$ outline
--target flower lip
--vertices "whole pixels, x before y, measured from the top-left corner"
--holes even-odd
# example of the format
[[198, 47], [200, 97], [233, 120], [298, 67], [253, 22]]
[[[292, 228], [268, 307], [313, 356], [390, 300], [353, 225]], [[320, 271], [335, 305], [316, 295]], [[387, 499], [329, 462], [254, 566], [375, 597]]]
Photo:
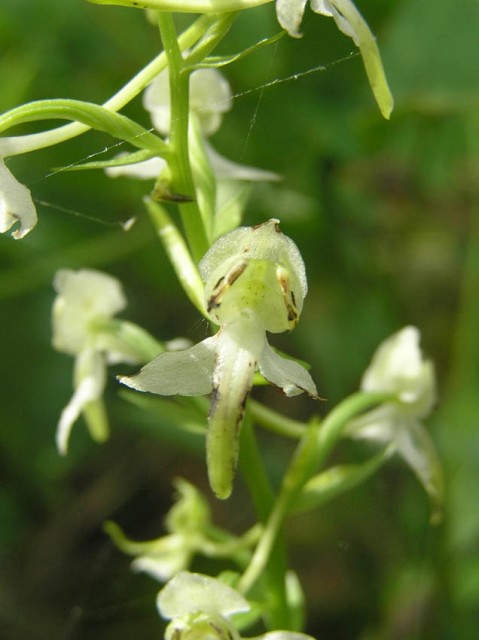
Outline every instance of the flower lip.
[[74, 355], [80, 353], [93, 339], [95, 331], [94, 323], [103, 319], [109, 319], [126, 307], [126, 301], [120, 284], [114, 277], [101, 272], [89, 269], [82, 269], [77, 271], [62, 269], [55, 274], [54, 287], [57, 293], [53, 308], [53, 346], [60, 351]]

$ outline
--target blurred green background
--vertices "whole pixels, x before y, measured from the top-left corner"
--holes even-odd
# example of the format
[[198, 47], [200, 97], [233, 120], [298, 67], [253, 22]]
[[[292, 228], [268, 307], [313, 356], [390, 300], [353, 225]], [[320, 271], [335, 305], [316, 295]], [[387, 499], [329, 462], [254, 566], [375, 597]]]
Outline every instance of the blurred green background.
[[[382, 120], [372, 98], [359, 56], [350, 56], [354, 45], [328, 20], [306, 11], [303, 40], [284, 39], [225, 70], [236, 96], [235, 107], [212, 142], [226, 157], [276, 171], [284, 177], [279, 185], [254, 187], [245, 222], [253, 224], [275, 216], [299, 245], [308, 268], [310, 290], [300, 324], [292, 335], [274, 337], [273, 344], [310, 362], [325, 412], [358, 387], [360, 377], [379, 341], [408, 323], [421, 328], [424, 350], [437, 363], [439, 405], [428, 425], [441, 453], [446, 475], [445, 516], [439, 528], [429, 526], [429, 502], [409, 470], [395, 461], [365, 485], [314, 514], [293, 518], [288, 526], [292, 565], [302, 578], [308, 601], [308, 631], [320, 640], [475, 639], [479, 628], [479, 231], [478, 224], [479, 134], [479, 55], [477, 45], [479, 6], [477, 0], [362, 0], [357, 3], [377, 37], [397, 106], [389, 122]], [[154, 610], [158, 583], [130, 571], [128, 559], [115, 550], [101, 529], [104, 519], [116, 519], [131, 537], [146, 539], [162, 534], [162, 519], [171, 503], [171, 478], [181, 474], [208, 492], [201, 443], [187, 444], [161, 419], [141, 413], [118, 396], [112, 369], [106, 397], [114, 433], [102, 448], [92, 444], [80, 423], [74, 430], [69, 457], [61, 460], [53, 446], [57, 417], [71, 395], [72, 360], [49, 347], [53, 275], [59, 267], [104, 269], [122, 279], [130, 304], [124, 316], [166, 340], [181, 335], [199, 341], [208, 329], [182, 295], [140, 204], [146, 184], [127, 180], [110, 180], [99, 172], [56, 172], [116, 142], [92, 132], [71, 142], [7, 162], [18, 179], [29, 186], [38, 205], [39, 225], [21, 242], [0, 236], [1, 362], [0, 537], [0, 638], [7, 640], [121, 640], [162, 637], [163, 624]], [[158, 51], [159, 37], [140, 11], [91, 5], [81, 0], [2, 0], [0, 7], [0, 112], [31, 99], [66, 97], [103, 102]], [[235, 52], [278, 30], [272, 4], [242, 14], [221, 50]], [[240, 480], [232, 502], [212, 504], [217, 522], [240, 533], [254, 519]], [[309, 416], [318, 406], [303, 398], [286, 401], [269, 388], [262, 393], [266, 402], [292, 416]], [[280, 439], [264, 436], [267, 468], [277, 483], [290, 450]], [[338, 460], [352, 460], [363, 450], [345, 442], [335, 455]], [[148, 124], [139, 99], [124, 111]], [[118, 222], [138, 215], [137, 224], [126, 234]], [[198, 561], [193, 568], [217, 571], [221, 567]]]

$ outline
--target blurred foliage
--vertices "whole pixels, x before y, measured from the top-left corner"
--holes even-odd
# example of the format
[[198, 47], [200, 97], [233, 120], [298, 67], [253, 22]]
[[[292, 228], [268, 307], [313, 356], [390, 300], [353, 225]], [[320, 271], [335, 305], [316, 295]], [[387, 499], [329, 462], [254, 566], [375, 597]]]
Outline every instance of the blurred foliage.
[[[256, 223], [274, 215], [299, 245], [308, 267], [310, 290], [299, 327], [292, 335], [275, 338], [274, 344], [309, 360], [326, 410], [355, 389], [377, 343], [404, 324], [415, 324], [422, 330], [424, 349], [436, 361], [441, 400], [430, 430], [439, 445], [446, 472], [447, 498], [443, 525], [431, 529], [426, 498], [408, 470], [394, 462], [366, 485], [313, 515], [295, 517], [290, 524], [291, 560], [304, 584], [309, 606], [308, 632], [327, 640], [474, 639], [479, 627], [479, 511], [477, 507], [479, 454], [479, 193], [479, 54], [477, 48], [479, 6], [476, 0], [391, 0], [383, 3], [363, 0], [357, 2], [377, 36], [397, 106], [390, 122], [382, 121], [370, 94], [360, 60], [332, 22], [307, 12], [301, 40], [284, 39], [226, 70], [236, 96], [235, 107], [213, 142], [227, 157], [282, 173], [280, 185], [254, 187], [245, 222]], [[162, 518], [171, 502], [171, 477], [182, 474], [208, 492], [201, 447], [178, 439], [170, 427], [119, 398], [112, 373], [107, 396], [114, 434], [106, 446], [91, 444], [80, 424], [74, 431], [69, 458], [60, 460], [54, 448], [55, 424], [71, 392], [72, 361], [50, 349], [51, 281], [56, 268], [91, 266], [116, 274], [124, 284], [129, 301], [126, 316], [166, 340], [181, 334], [195, 340], [204, 337], [208, 329], [184, 298], [140, 205], [145, 185], [125, 180], [111, 181], [100, 173], [56, 171], [111, 146], [108, 137], [91, 133], [63, 145], [9, 161], [16, 177], [30, 187], [38, 205], [40, 223], [21, 243], [0, 236], [0, 283], [2, 348], [0, 506], [0, 636], [6, 640], [100, 640], [162, 637], [162, 624], [155, 611], [156, 584], [148, 577], [133, 574], [101, 530], [105, 518], [117, 520], [129, 536], [146, 539], [160, 534]], [[82, 0], [3, 0], [0, 6], [0, 111], [32, 99], [61, 96], [103, 102], [158, 51], [159, 36], [139, 11], [90, 5]], [[221, 50], [235, 52], [278, 30], [272, 5], [242, 14]], [[240, 482], [232, 503], [212, 504], [218, 523], [242, 531], [253, 519]], [[287, 400], [268, 387], [257, 394], [286, 414], [306, 417], [318, 407], [304, 398]], [[271, 477], [280, 478], [289, 449], [276, 438], [261, 435]], [[344, 445], [337, 455], [346, 461], [365, 454], [360, 445]], [[138, 99], [125, 112], [148, 124]], [[118, 223], [133, 216], [139, 220], [127, 234]]]

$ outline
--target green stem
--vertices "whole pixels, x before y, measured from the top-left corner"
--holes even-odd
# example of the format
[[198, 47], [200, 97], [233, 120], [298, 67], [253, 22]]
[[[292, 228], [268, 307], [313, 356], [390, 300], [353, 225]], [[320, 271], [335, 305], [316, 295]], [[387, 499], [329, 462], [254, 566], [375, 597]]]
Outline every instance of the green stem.
[[298, 421], [287, 417], [265, 406], [257, 401], [250, 399], [249, 406], [254, 421], [264, 428], [268, 430], [289, 438], [298, 439], [302, 437], [306, 430], [304, 423]]
[[[241, 440], [239, 464], [254, 504], [260, 522], [265, 523], [267, 522], [274, 507], [274, 494], [264, 468], [260, 455], [250, 417], [250, 413], [247, 409], [241, 432]], [[273, 629], [288, 629], [290, 625], [290, 616], [286, 592], [286, 575], [287, 567], [285, 542], [281, 534], [276, 537], [271, 549], [270, 560], [264, 572], [267, 585], [269, 626]]]
[[330, 413], [325, 419], [318, 433], [318, 437], [314, 453], [311, 456], [311, 463], [313, 467], [311, 474], [319, 467], [323, 464], [326, 458], [332, 450], [342, 435], [343, 428], [351, 419], [374, 406], [382, 403], [394, 401], [396, 396], [382, 392], [358, 392], [348, 397], [337, 406]]
[[[29, 135], [0, 138], [0, 157], [7, 157], [26, 153], [63, 142], [82, 134], [91, 129], [86, 125], [76, 122], [46, 131]], [[156, 57], [115, 94], [101, 106], [114, 112], [118, 111], [127, 104], [143, 90], [167, 65], [166, 52], [162, 52]], [[199, 18], [179, 36], [178, 43], [181, 50], [189, 49], [207, 33], [211, 26], [217, 22], [217, 17], [204, 15]]]
[[259, 519], [262, 523], [266, 521], [270, 513], [274, 503], [274, 494], [269, 480], [264, 469], [264, 465], [260, 456], [255, 436], [251, 422], [251, 414], [250, 410], [251, 400], [249, 400], [246, 413], [241, 430], [241, 437], [239, 464], [245, 481], [252, 498]]
[[217, 16], [217, 21], [211, 25], [211, 26], [202, 38], [187, 57], [188, 65], [193, 65], [204, 60], [217, 46], [222, 41], [229, 31], [232, 25], [238, 16], [238, 12], [232, 12], [230, 13], [225, 13]]
[[166, 12], [158, 12], [157, 17], [161, 36], [168, 63], [168, 67], [170, 90], [170, 144], [173, 151], [173, 156], [169, 163], [172, 179], [172, 190], [179, 194], [191, 197], [194, 201], [183, 203], [179, 207], [185, 233], [194, 259], [197, 263], [207, 250], [209, 246], [206, 229], [196, 199], [196, 192], [189, 159], [188, 127], [189, 119], [189, 72], [187, 72], [178, 41], [173, 16]]
[[159, 203], [153, 202], [150, 198], [145, 198], [144, 202], [150, 217], [163, 244], [165, 250], [174, 269], [179, 281], [189, 299], [198, 310], [204, 315], [206, 315], [206, 311], [204, 303], [204, 286], [197, 268], [192, 259], [183, 237], [163, 207]]

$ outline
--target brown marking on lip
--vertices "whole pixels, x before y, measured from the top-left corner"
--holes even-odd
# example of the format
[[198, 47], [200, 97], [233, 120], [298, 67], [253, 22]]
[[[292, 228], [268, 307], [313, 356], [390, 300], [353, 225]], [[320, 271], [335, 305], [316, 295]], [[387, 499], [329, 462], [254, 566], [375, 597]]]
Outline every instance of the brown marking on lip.
[[216, 406], [218, 402], [220, 394], [219, 390], [217, 386], [214, 386], [212, 390], [209, 415], [213, 415], [216, 409]]

